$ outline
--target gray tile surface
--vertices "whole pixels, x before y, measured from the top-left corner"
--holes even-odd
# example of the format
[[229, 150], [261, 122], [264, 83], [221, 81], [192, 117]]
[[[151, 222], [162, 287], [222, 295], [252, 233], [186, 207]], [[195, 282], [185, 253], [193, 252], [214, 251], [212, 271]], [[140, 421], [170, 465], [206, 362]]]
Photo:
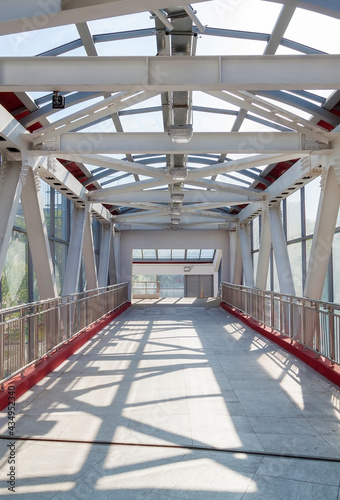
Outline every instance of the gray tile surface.
[[[25, 499], [131, 499], [135, 500], [194, 499], [321, 499], [339, 500], [340, 462], [314, 460], [319, 457], [340, 457], [340, 390], [298, 360], [212, 304], [184, 301], [166, 305], [140, 301], [96, 336], [17, 402], [16, 434], [55, 440], [56, 442], [19, 442], [16, 448], [17, 482], [16, 496]], [[0, 496], [12, 498], [6, 488], [8, 450], [6, 441], [0, 440]], [[302, 459], [266, 456], [266, 452], [311, 457]], [[1, 434], [7, 431], [6, 413], [0, 417]], [[73, 440], [91, 441], [85, 444]]]

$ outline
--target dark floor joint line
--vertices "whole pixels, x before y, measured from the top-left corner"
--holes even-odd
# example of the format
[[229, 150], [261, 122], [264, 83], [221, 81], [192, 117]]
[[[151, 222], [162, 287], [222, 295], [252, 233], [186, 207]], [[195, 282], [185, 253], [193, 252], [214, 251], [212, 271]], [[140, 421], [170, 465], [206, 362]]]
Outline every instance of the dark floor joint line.
[[64, 439], [42, 438], [26, 436], [17, 436], [13, 437], [4, 435], [0, 435], [0, 440], [23, 441], [58, 443], [86, 444], [106, 446], [116, 446], [139, 447], [164, 448], [177, 449], [183, 449], [201, 451], [217, 452], [261, 456], [277, 458], [286, 458], [306, 460], [333, 462], [340, 463], [340, 457], [334, 457], [312, 456], [280, 453], [260, 451], [241, 450], [228, 448], [204, 447], [205, 446], [175, 445], [152, 444], [144, 443], [129, 443], [98, 440], [78, 440]]

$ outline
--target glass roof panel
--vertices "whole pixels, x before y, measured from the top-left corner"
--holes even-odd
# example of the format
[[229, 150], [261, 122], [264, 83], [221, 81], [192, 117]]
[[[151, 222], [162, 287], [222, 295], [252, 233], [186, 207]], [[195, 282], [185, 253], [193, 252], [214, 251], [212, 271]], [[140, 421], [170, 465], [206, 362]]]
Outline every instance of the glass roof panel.
[[143, 255], [143, 259], [149, 259], [147, 258], [154, 259], [156, 258], [156, 250], [154, 249], [143, 249], [142, 251]]
[[96, 47], [98, 56], [128, 56], [132, 54], [136, 56], [153, 56], [157, 54], [156, 40], [154, 36], [150, 37], [146, 37], [135, 39], [118, 40], [105, 42], [96, 43]]
[[340, 39], [339, 20], [337, 19], [314, 12], [298, 8], [297, 8], [291, 21], [285, 33], [285, 37], [301, 43], [328, 53], [340, 53]]
[[91, 21], [88, 24], [92, 34], [112, 33], [117, 32], [127, 31], [134, 30], [138, 30], [144, 28], [154, 27], [154, 21], [151, 17], [150, 13], [145, 12], [129, 15], [116, 17]]
[[187, 259], [198, 259], [200, 256], [200, 249], [188, 249], [187, 252]]
[[171, 249], [158, 249], [158, 258], [161, 259], [171, 259]]
[[183, 249], [172, 249], [172, 258], [175, 259], [184, 259], [185, 257], [185, 250]]
[[1, 36], [1, 56], [34, 56], [51, 49], [70, 42], [79, 38], [79, 34], [74, 24], [33, 31], [24, 31], [14, 34]]
[[202, 249], [201, 252], [200, 258], [203, 259], [213, 259], [215, 251], [214, 249]]
[[197, 11], [197, 15], [201, 22], [205, 25], [221, 28], [225, 28], [234, 30], [251, 31], [266, 33], [270, 33], [274, 26], [282, 6], [278, 4], [275, 4], [258, 0], [235, 0], [231, 1], [219, 0], [211, 2], [193, 3], [193, 8]]

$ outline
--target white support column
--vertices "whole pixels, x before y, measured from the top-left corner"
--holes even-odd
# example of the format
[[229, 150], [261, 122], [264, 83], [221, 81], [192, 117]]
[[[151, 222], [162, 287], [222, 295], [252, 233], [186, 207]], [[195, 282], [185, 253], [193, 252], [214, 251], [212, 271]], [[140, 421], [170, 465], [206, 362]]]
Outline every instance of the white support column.
[[286, 240], [283, 229], [280, 206], [276, 207], [272, 207], [269, 209], [271, 233], [276, 266], [280, 288], [280, 292], [295, 295], [295, 290], [288, 253]]
[[306, 279], [304, 295], [317, 300], [321, 300], [328, 267], [329, 260], [339, 207], [340, 197], [340, 187], [339, 185], [340, 175], [336, 175], [340, 169], [340, 163], [335, 170], [332, 166], [323, 174], [322, 183], [322, 189], [319, 202], [317, 217]]
[[98, 288], [97, 274], [95, 258], [94, 249], [93, 235], [92, 228], [92, 219], [90, 211], [87, 211], [85, 215], [84, 235], [83, 248], [83, 254], [87, 285], [87, 289], [89, 290]]
[[12, 161], [8, 162], [4, 159], [0, 168], [0, 249], [0, 277], [1, 277], [6, 256], [12, 233], [13, 226], [18, 207], [19, 202], [22, 189], [22, 180], [20, 176], [21, 172], [21, 162], [16, 162]]
[[244, 281], [245, 285], [250, 287], [254, 287], [254, 278], [253, 267], [252, 263], [250, 242], [249, 233], [249, 225], [240, 225], [240, 241], [241, 247], [242, 261], [244, 273]]
[[63, 296], [74, 293], [78, 291], [79, 278], [81, 262], [84, 234], [85, 218], [85, 208], [74, 207], [72, 230], [69, 247], [64, 281], [62, 291]]
[[116, 277], [115, 257], [114, 254], [114, 229], [111, 233], [110, 256], [109, 254], [109, 284], [112, 285], [117, 284]]
[[241, 250], [240, 233], [239, 226], [235, 233], [234, 241], [231, 243], [233, 247], [231, 250], [233, 250], [231, 265], [231, 282], [238, 285], [242, 284], [242, 257]]
[[110, 254], [110, 248], [112, 229], [112, 225], [102, 224], [101, 231], [101, 236], [100, 257], [99, 261], [98, 282], [98, 286], [103, 287], [107, 285], [108, 279], [109, 262]]
[[260, 289], [265, 290], [266, 288], [270, 257], [271, 247], [271, 239], [270, 224], [268, 208], [267, 207], [262, 211], [261, 224], [261, 235], [257, 269], [256, 278], [256, 287]]
[[56, 285], [50, 248], [43, 209], [40, 195], [37, 188], [38, 180], [36, 180], [32, 169], [29, 167], [26, 180], [22, 190], [21, 198], [22, 206], [32, 257], [34, 269], [36, 275], [40, 298], [42, 300], [57, 297], [58, 295]]
[[115, 264], [115, 272], [116, 282], [117, 284], [121, 282], [121, 274], [122, 276], [120, 265], [121, 260], [120, 257], [120, 249], [121, 245], [120, 240], [120, 233], [119, 231], [115, 231], [113, 239], [114, 260]]

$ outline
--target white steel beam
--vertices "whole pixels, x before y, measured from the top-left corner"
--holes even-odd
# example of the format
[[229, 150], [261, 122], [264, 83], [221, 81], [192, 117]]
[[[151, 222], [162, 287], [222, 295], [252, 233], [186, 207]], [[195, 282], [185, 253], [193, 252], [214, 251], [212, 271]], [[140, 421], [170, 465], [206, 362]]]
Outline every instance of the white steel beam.
[[[141, 12], [149, 11], [178, 6], [178, 0], [138, 0], [138, 2], [133, 0], [57, 0], [48, 2], [39, 0], [26, 0], [20, 3], [20, 8], [10, 0], [2, 0], [2, 8], [3, 12], [0, 25], [0, 35], [15, 33], [21, 33], [23, 37], [27, 31], [31, 31], [70, 24], [81, 23], [88, 21], [126, 15]], [[207, 0], [194, 0], [200, 2]]]
[[[305, 285], [304, 296], [312, 298], [321, 301], [325, 281], [327, 273], [329, 260], [339, 208], [340, 198], [339, 174], [336, 174], [333, 167], [329, 167], [328, 171], [323, 179], [322, 188], [319, 203], [317, 216], [308, 268]], [[336, 170], [339, 171], [339, 165]]]
[[[201, 202], [224, 203], [224, 205], [233, 204], [241, 204], [251, 202], [254, 198], [251, 190], [248, 196], [243, 190], [243, 194], [236, 194], [232, 192], [228, 193], [228, 192], [208, 190], [193, 190], [184, 191], [184, 203], [197, 203]], [[106, 203], [119, 204], [126, 207], [125, 203], [143, 204], [150, 203], [171, 203], [171, 194], [169, 190], [155, 190], [142, 191], [120, 194], [110, 195], [106, 196], [105, 201]], [[94, 191], [92, 196], [91, 192], [91, 199], [96, 201], [96, 194]], [[99, 191], [97, 196], [101, 197]]]
[[247, 196], [248, 199], [264, 199], [266, 196], [266, 194], [258, 190], [253, 189], [249, 188], [245, 188], [232, 184], [205, 179], [201, 181], [185, 181], [185, 185], [189, 185], [193, 186], [202, 187], [219, 192], [224, 192]]
[[[294, 190], [298, 189], [303, 185], [308, 183], [316, 177], [320, 175], [321, 171], [321, 156], [310, 156], [297, 161], [292, 167], [280, 177], [263, 192], [267, 194], [269, 204], [274, 204], [290, 195]], [[240, 214], [240, 222], [249, 220], [262, 211], [262, 203], [255, 202], [242, 210]]]
[[[251, 154], [262, 153], [275, 154], [292, 153], [299, 154], [304, 152], [308, 153], [312, 150], [326, 150], [328, 145], [314, 141], [310, 142], [301, 134], [293, 132], [282, 132], [278, 133], [266, 132], [259, 133], [255, 132], [219, 132], [215, 133], [207, 132], [195, 133], [189, 143], [175, 143], [167, 133], [128, 132], [122, 133], [101, 133], [97, 132], [91, 133], [80, 132], [76, 133], [71, 133], [62, 134], [54, 140], [42, 145], [31, 147], [29, 151], [31, 155], [38, 156], [49, 153], [54, 156], [61, 155], [73, 160], [72, 155], [91, 154], [104, 154], [108, 153], [123, 154], [127, 152], [134, 154], [195, 154], [218, 153], [225, 151], [236, 154]], [[323, 135], [323, 140], [328, 141]]]
[[88, 192], [88, 198], [92, 201], [105, 202], [107, 196], [119, 194], [131, 193], [141, 191], [144, 189], [162, 186], [168, 184], [164, 181], [154, 180], [152, 181], [146, 180], [140, 181], [110, 188], [106, 188], [99, 190], [96, 192]]
[[233, 281], [232, 279], [233, 284], [242, 284], [242, 272], [243, 274], [242, 261], [241, 243], [240, 236], [240, 227], [238, 226], [235, 232], [230, 234], [235, 234], [234, 251], [233, 255], [233, 259], [231, 263], [231, 265], [233, 272]]
[[97, 274], [95, 258], [94, 249], [93, 235], [92, 226], [92, 220], [91, 216], [90, 211], [86, 211], [85, 216], [84, 234], [83, 247], [83, 253], [84, 263], [87, 285], [87, 289], [94, 289], [98, 288]]
[[43, 209], [40, 195], [37, 191], [36, 181], [31, 167], [27, 173], [26, 181], [22, 190], [21, 197], [22, 206], [32, 258], [40, 297], [41, 300], [57, 297], [58, 295], [53, 267], [53, 263], [50, 248]]
[[23, 185], [23, 180], [21, 176], [21, 162], [9, 162], [3, 160], [0, 170], [0, 242], [0, 277], [1, 277], [12, 233], [13, 226], [18, 207]]
[[112, 232], [112, 225], [102, 224], [101, 229], [101, 239], [100, 254], [98, 276], [98, 287], [105, 287], [108, 282], [109, 261], [110, 255], [110, 248]]
[[110, 252], [109, 259], [109, 284], [112, 285], [117, 284], [116, 277], [115, 259], [114, 256], [114, 228], [111, 234]]
[[267, 207], [262, 211], [261, 222], [261, 234], [257, 268], [256, 277], [256, 287], [265, 290], [267, 286], [267, 280], [269, 265], [271, 249], [271, 239], [270, 224], [268, 208]]
[[240, 238], [241, 249], [243, 270], [244, 274], [244, 282], [245, 286], [254, 287], [254, 275], [252, 262], [250, 242], [249, 231], [249, 225], [241, 225], [239, 230]]
[[154, 92], [181, 91], [269, 90], [338, 89], [340, 82], [340, 55], [319, 55], [205, 56], [120, 57], [18, 57], [0, 58], [0, 91], [27, 91], [99, 91], [103, 92], [126, 91], [150, 91]]
[[[72, 155], [73, 161], [79, 162], [100, 167], [104, 167], [116, 171], [118, 170], [123, 172], [157, 178], [161, 179], [162, 177], [166, 182], [171, 178], [166, 169], [151, 167], [135, 162], [117, 159], [105, 156], [98, 156], [92, 155], [80, 154], [78, 155]], [[70, 157], [65, 154], [60, 154], [58, 158], [63, 159], [67, 159]]]
[[271, 54], [275, 54], [275, 53], [279, 46], [286, 30], [291, 20], [296, 9], [296, 5], [289, 5], [287, 4], [282, 6], [281, 12], [275, 25], [270, 38], [265, 49], [264, 54], [268, 55]]
[[[120, 236], [120, 232], [116, 230], [115, 230], [113, 238], [113, 242], [114, 262], [114, 271], [115, 279], [116, 283], [120, 283], [122, 274], [121, 269], [121, 262], [120, 253], [121, 247]], [[130, 257], [132, 262], [132, 254]]]
[[[215, 219], [216, 224], [223, 224], [227, 222], [235, 222], [234, 220], [230, 220], [227, 214], [225, 217], [211, 214], [202, 212], [202, 214], [198, 213], [191, 214], [187, 214], [179, 216], [181, 222], [189, 224], [196, 222], [203, 223], [213, 223]], [[117, 220], [117, 222], [127, 222], [133, 224], [143, 223], [149, 222], [153, 224], [165, 223], [169, 224], [171, 223], [171, 219], [170, 215], [162, 214], [143, 214], [145, 215], [136, 218], [131, 221], [131, 219], [123, 216], [114, 217], [114, 221]]]
[[262, 98], [245, 91], [243, 92], [235, 92], [231, 93], [223, 92], [207, 92], [207, 94], [232, 104], [262, 117], [296, 131], [297, 132], [308, 136], [316, 141], [327, 144], [329, 133], [324, 129], [305, 119], [281, 107]]
[[[42, 179], [73, 202], [77, 201], [77, 204], [82, 206], [86, 200], [87, 189], [59, 162], [53, 159], [49, 159], [43, 158], [37, 167], [37, 171]], [[105, 222], [109, 222], [111, 220], [111, 216], [107, 209], [99, 203], [95, 203], [91, 205], [91, 210], [95, 217]]]
[[280, 292], [295, 295], [295, 290], [289, 257], [281, 217], [281, 212], [279, 206], [277, 207], [271, 207], [269, 210], [270, 224], [273, 247], [274, 254], [280, 289]]
[[78, 292], [79, 279], [84, 235], [84, 231], [86, 215], [86, 208], [80, 208], [74, 207], [72, 228], [70, 242], [68, 251], [64, 282], [62, 288], [62, 294], [63, 296], [72, 294]]
[[[335, 0], [285, 0], [286, 5], [293, 5], [297, 8], [306, 9], [317, 12], [324, 15], [334, 17], [340, 19], [340, 4]], [[282, 4], [284, 2], [281, 0], [263, 0], [265, 1], [269, 1]]]
[[124, 109], [158, 95], [158, 92], [144, 92], [134, 93], [120, 92], [112, 96], [110, 95], [104, 99], [88, 107], [82, 109], [48, 125], [39, 129], [32, 134], [34, 138], [33, 143], [34, 145], [48, 140], [72, 130], [82, 127], [90, 126], [94, 122], [100, 119], [108, 117]]

